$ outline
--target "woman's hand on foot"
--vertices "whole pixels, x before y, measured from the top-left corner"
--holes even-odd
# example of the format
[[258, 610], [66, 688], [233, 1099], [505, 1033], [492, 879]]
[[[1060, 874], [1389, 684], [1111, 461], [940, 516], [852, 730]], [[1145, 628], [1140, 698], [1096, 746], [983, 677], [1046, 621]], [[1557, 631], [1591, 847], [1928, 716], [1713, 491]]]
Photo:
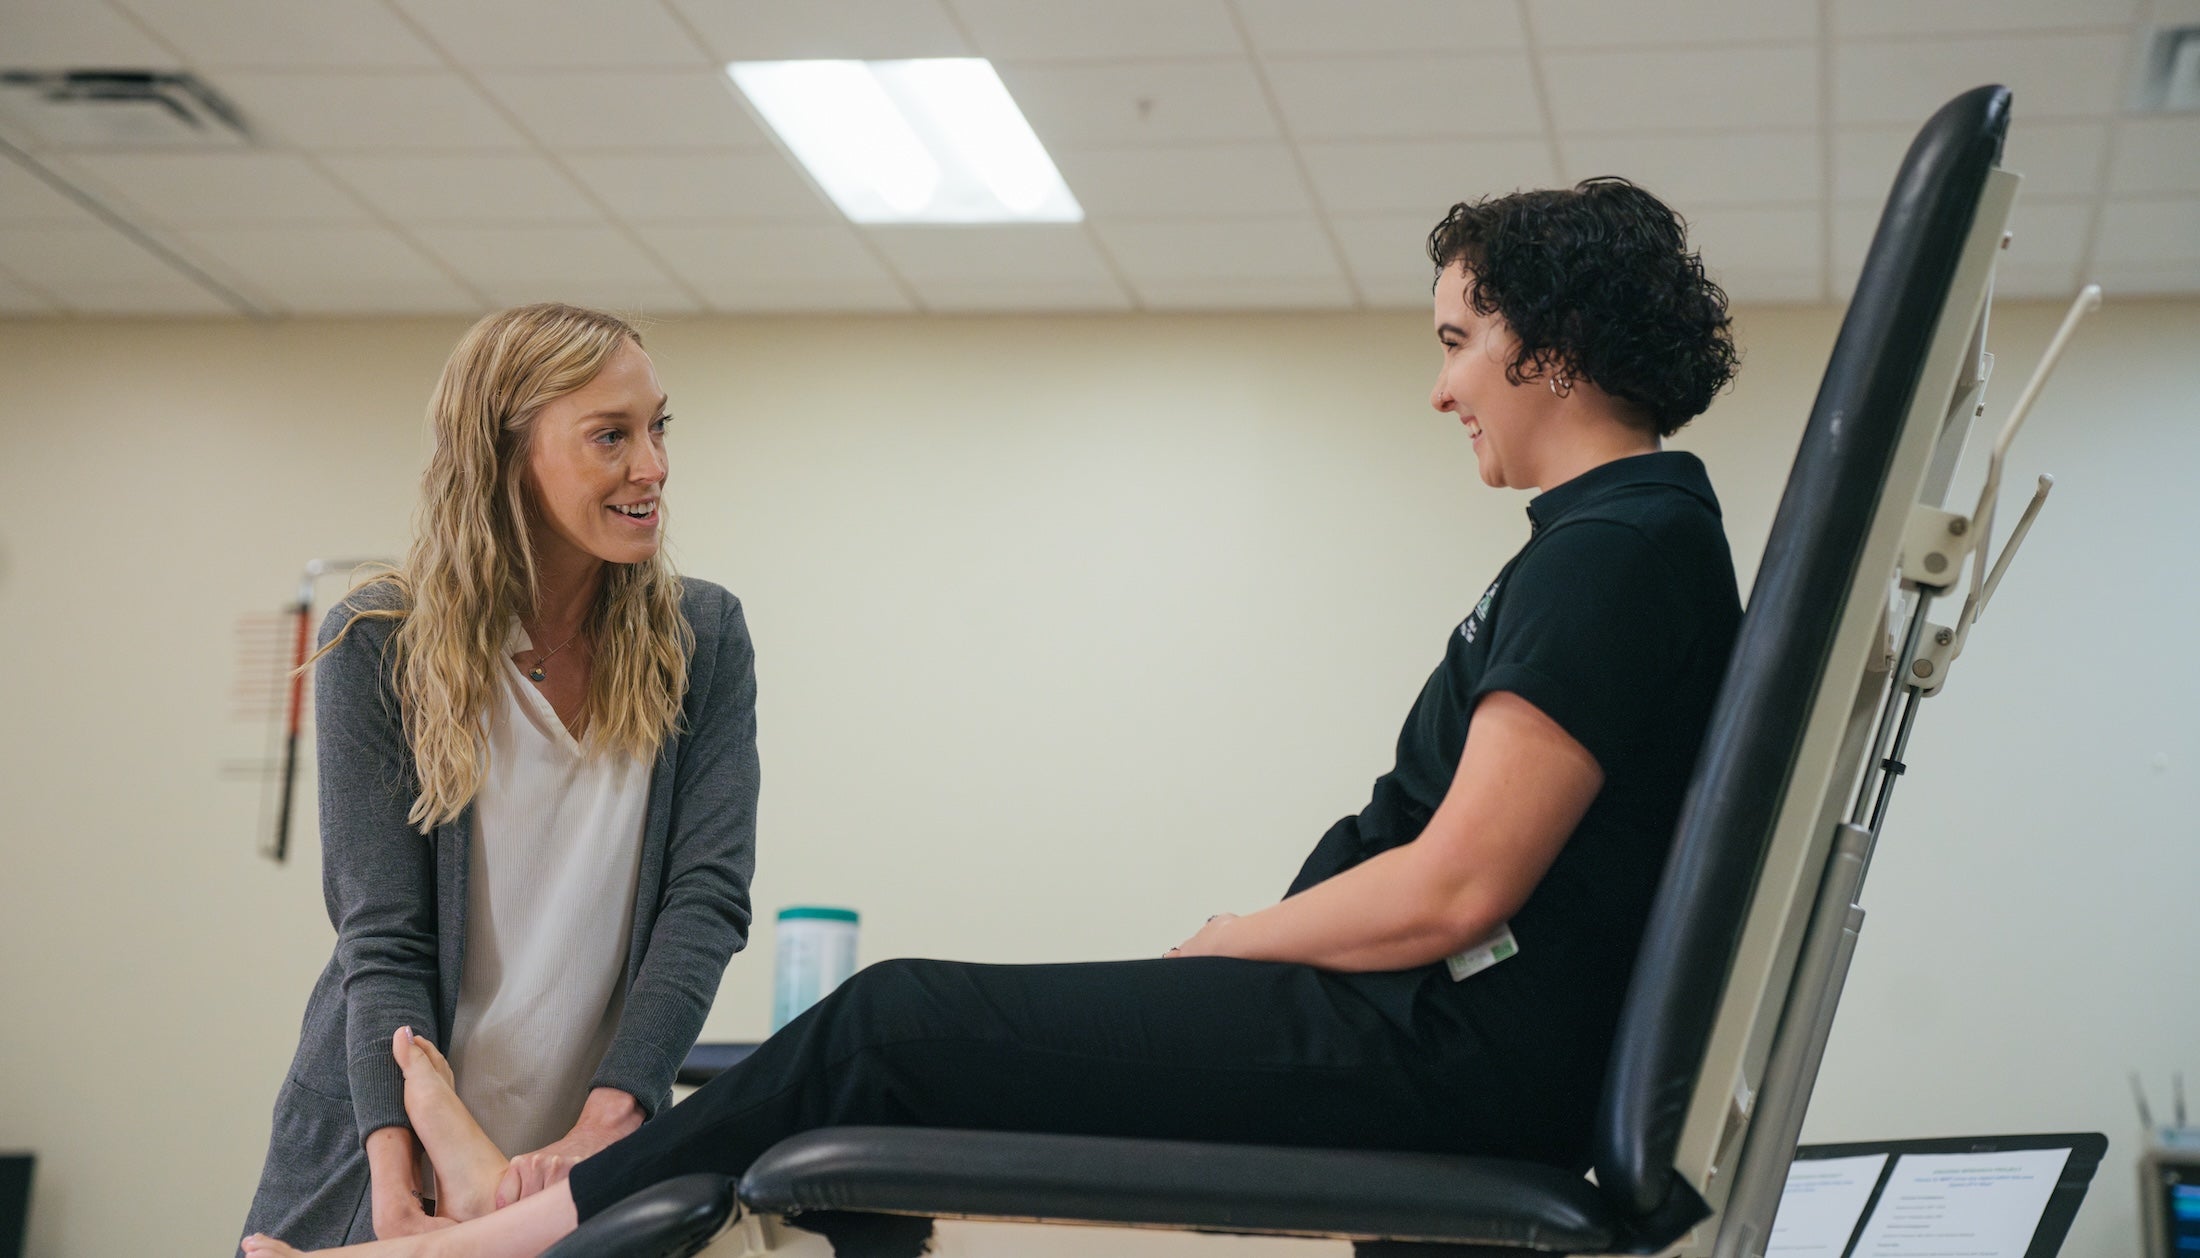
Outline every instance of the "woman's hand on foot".
[[494, 1204], [499, 1209], [566, 1179], [574, 1165], [635, 1131], [642, 1123], [641, 1105], [629, 1094], [616, 1088], [600, 1087], [593, 1089], [574, 1128], [566, 1137], [540, 1150], [513, 1158], [498, 1184]]
[[261, 1234], [252, 1234], [243, 1238], [240, 1248], [250, 1258], [294, 1258], [299, 1252], [290, 1246], [274, 1238]]

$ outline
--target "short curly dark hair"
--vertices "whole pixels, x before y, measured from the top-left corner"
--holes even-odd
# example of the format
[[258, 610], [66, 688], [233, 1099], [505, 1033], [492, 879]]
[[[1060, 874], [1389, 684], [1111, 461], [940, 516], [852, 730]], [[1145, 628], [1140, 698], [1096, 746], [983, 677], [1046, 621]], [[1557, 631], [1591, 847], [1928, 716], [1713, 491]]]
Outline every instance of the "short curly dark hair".
[[1603, 177], [1583, 181], [1571, 189], [1525, 191], [1456, 205], [1429, 235], [1428, 252], [1439, 277], [1455, 261], [1469, 272], [1467, 299], [1477, 314], [1501, 316], [1521, 342], [1506, 376], [1514, 385], [1552, 374], [1590, 382], [1631, 406], [1663, 437], [1701, 413], [1734, 375], [1738, 362], [1724, 290], [1705, 275], [1700, 257], [1686, 247], [1684, 221], [1657, 198], [1623, 178]]

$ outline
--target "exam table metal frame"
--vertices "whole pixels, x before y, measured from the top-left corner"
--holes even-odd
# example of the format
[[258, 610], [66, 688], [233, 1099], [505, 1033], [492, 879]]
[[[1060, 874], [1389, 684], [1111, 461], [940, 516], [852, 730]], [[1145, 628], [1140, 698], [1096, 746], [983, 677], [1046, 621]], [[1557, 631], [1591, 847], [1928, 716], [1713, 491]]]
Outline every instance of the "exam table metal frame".
[[[695, 1175], [656, 1186], [599, 1215], [549, 1251], [555, 1258], [654, 1258], [695, 1253], [738, 1212], [825, 1233], [843, 1258], [895, 1258], [920, 1252], [934, 1219], [1007, 1220], [1348, 1239], [1362, 1258], [1492, 1258], [1503, 1251], [1761, 1258], [1863, 915], [1855, 902], [1920, 699], [1937, 690], [1991, 586], [1985, 545], [2006, 444], [2032, 390], [2003, 434], [1980, 508], [1965, 516], [1941, 509], [1992, 363], [1983, 346], [1992, 275], [2018, 179], [1997, 167], [2011, 107], [2007, 89], [1989, 85], [1955, 98], [1925, 125], [1901, 166], [1837, 340], [1773, 525], [1629, 989], [1593, 1135], [1593, 1183], [1573, 1169], [1496, 1158], [911, 1128], [832, 1128], [797, 1135], [769, 1149], [738, 1182]], [[1927, 618], [1970, 564], [1970, 603], [1949, 627]]]

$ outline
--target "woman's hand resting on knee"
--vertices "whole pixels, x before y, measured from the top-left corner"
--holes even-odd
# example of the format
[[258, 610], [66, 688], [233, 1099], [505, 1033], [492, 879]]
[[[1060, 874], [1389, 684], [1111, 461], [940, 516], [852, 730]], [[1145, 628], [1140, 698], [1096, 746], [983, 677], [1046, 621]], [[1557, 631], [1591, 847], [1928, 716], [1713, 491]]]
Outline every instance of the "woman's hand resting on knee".
[[592, 1090], [577, 1123], [565, 1137], [541, 1149], [513, 1157], [497, 1187], [494, 1204], [499, 1209], [566, 1179], [574, 1165], [636, 1130], [642, 1124], [642, 1108], [632, 1095], [618, 1089], [602, 1087]]
[[1237, 914], [1222, 913], [1210, 917], [1197, 933], [1164, 955], [1174, 957], [1211, 956], [1223, 956], [1234, 955], [1226, 950], [1222, 938], [1232, 923], [1238, 921]]

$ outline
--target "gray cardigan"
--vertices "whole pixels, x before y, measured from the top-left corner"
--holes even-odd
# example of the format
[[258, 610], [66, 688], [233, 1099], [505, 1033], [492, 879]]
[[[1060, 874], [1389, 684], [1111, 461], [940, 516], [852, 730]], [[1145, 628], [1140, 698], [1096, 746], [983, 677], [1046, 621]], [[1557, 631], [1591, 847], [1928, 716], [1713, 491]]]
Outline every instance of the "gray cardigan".
[[[363, 1141], [376, 1128], [405, 1124], [401, 1073], [390, 1054], [391, 1035], [405, 1024], [447, 1048], [463, 966], [471, 809], [422, 837], [405, 820], [417, 792], [386, 647], [396, 622], [364, 619], [316, 667], [316, 709], [324, 899], [337, 936], [334, 952], [308, 1000], [298, 1051], [277, 1100], [269, 1154], [247, 1226], [308, 1249], [372, 1237]], [[680, 605], [697, 638], [683, 704], [683, 728], [662, 747], [652, 775], [626, 970], [627, 993], [618, 1028], [591, 1084], [628, 1091], [651, 1116], [669, 1101], [673, 1075], [698, 1035], [731, 955], [744, 945], [748, 929], [758, 780], [753, 653], [738, 599], [717, 585], [686, 579]], [[320, 633], [324, 645], [362, 607], [391, 605], [388, 587], [368, 586], [331, 612]]]

